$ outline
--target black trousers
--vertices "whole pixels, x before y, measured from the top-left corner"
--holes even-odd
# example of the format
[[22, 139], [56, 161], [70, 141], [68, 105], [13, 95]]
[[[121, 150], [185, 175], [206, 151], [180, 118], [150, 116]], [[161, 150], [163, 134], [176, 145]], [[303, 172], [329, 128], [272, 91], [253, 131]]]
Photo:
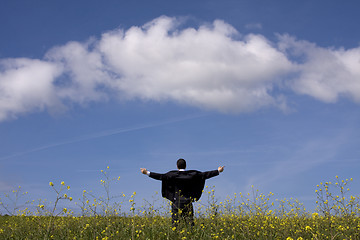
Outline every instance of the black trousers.
[[189, 224], [194, 227], [194, 212], [192, 202], [191, 200], [181, 198], [179, 200], [172, 202], [172, 210], [171, 208], [172, 214], [172, 222], [173, 226], [177, 226], [180, 223], [184, 223]]

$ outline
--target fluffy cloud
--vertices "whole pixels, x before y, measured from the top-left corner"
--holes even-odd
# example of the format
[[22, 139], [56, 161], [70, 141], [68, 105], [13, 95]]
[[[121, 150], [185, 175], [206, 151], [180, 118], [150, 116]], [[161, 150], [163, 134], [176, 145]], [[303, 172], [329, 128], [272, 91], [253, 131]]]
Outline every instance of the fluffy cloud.
[[203, 26], [198, 29], [189, 28], [179, 31], [174, 30], [174, 19], [166, 18], [159, 18], [142, 28], [134, 27], [125, 32], [121, 30], [104, 34], [99, 43], [99, 50], [104, 57], [106, 64], [118, 77], [115, 86], [128, 97], [157, 100], [171, 100], [200, 107], [224, 111], [237, 112], [246, 111], [269, 105], [277, 105], [278, 101], [270, 95], [273, 85], [282, 75], [287, 73], [293, 66], [284, 54], [272, 46], [262, 35], [248, 35], [242, 40], [233, 40], [239, 34], [229, 25], [221, 21], [216, 21], [210, 26]]
[[251, 34], [243, 36], [227, 23], [217, 20], [210, 24], [194, 28], [180, 28], [178, 19], [166, 17], [160, 17], [140, 27], [133, 27], [127, 30], [120, 29], [105, 33], [98, 40], [90, 39], [87, 43], [70, 42], [63, 46], [55, 47], [48, 52], [43, 60], [29, 59], [5, 59], [0, 62], [0, 120], [11, 118], [23, 113], [63, 107], [70, 103], [85, 104], [92, 101], [102, 101], [116, 98], [161, 101], [173, 101], [192, 106], [224, 112], [240, 113], [270, 106], [286, 109], [286, 99], [281, 92], [284, 88], [292, 90], [299, 94], [306, 94], [326, 102], [334, 102], [341, 96], [349, 96], [355, 101], [360, 102], [360, 48], [346, 50], [342, 49], [325, 49], [305, 41], [299, 41], [286, 35], [280, 36], [278, 42], [273, 43], [261, 35]]
[[360, 47], [346, 50], [344, 49], [328, 49], [319, 47], [306, 41], [297, 41], [293, 38], [285, 35], [280, 37], [280, 44], [282, 48], [295, 58], [300, 59], [298, 76], [291, 80], [289, 78], [289, 85], [296, 93], [308, 95], [325, 102], [329, 103], [336, 102], [340, 96], [348, 97], [356, 102], [360, 102]]
[[61, 105], [56, 95], [54, 84], [54, 80], [62, 73], [62, 69], [58, 65], [44, 61], [20, 58], [18, 59], [7, 59], [0, 62], [1, 69], [0, 76], [0, 121], [8, 118], [15, 117], [18, 113], [22, 113], [42, 110], [46, 108], [50, 108]]
[[63, 46], [51, 49], [46, 55], [47, 60], [61, 65], [63, 70], [62, 78], [57, 80], [55, 83], [58, 98], [82, 104], [91, 101], [97, 101], [107, 99], [107, 94], [103, 91], [109, 84], [108, 80], [109, 78], [106, 69], [102, 62], [102, 56], [98, 51], [90, 49], [92, 42], [90, 41], [87, 43], [82, 44], [77, 42], [70, 42]]

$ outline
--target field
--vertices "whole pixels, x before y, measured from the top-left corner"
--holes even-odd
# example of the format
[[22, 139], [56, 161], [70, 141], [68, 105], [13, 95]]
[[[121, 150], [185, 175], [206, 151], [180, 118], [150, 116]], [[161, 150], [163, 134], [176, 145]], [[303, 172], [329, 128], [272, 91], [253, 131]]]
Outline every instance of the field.
[[58, 184], [48, 183], [55, 193], [54, 202], [38, 201], [32, 201], [18, 207], [21, 197], [26, 194], [20, 187], [9, 194], [3, 194], [0, 204], [4, 215], [0, 216], [0, 239], [288, 239], [360, 239], [360, 217], [359, 196], [350, 196], [348, 186], [352, 179], [341, 180], [337, 178], [334, 183], [329, 182], [319, 183], [315, 192], [317, 199], [317, 206], [316, 211], [308, 212], [301, 203], [294, 199], [273, 199], [273, 193], [263, 194], [253, 188], [250, 193], [243, 194], [239, 193], [221, 202], [215, 198], [214, 190], [210, 187], [206, 187], [201, 201], [195, 203], [195, 227], [181, 223], [176, 227], [171, 226], [170, 209], [169, 204], [164, 203], [160, 208], [148, 203], [139, 206], [135, 200], [136, 192], [127, 197], [121, 195], [121, 201], [110, 194], [110, 186], [120, 178], [110, 178], [109, 172], [101, 171], [104, 179], [100, 181], [105, 191], [105, 196], [98, 197], [84, 190], [81, 198], [76, 204], [78, 212], [60, 206], [60, 202], [76, 201], [65, 193], [71, 188], [63, 182]]

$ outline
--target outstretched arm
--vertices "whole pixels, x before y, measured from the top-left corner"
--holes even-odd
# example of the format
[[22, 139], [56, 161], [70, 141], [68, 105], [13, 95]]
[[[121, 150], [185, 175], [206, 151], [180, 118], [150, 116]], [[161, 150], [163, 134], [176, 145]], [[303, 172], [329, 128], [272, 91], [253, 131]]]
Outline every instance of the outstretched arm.
[[219, 166], [217, 170], [202, 172], [202, 175], [204, 179], [208, 179], [218, 175], [222, 172], [223, 172], [224, 168], [224, 166]]
[[148, 175], [148, 176], [157, 180], [162, 180], [165, 175], [166, 174], [161, 174], [148, 171], [146, 168], [140, 168], [141, 172], [142, 173]]

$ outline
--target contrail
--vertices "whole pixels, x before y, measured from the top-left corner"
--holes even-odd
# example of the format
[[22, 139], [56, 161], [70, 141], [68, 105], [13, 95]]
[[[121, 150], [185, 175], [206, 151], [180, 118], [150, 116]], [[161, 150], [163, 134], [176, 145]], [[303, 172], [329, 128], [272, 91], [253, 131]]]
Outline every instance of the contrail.
[[201, 114], [203, 115], [198, 115], [185, 117], [174, 119], [172, 119], [156, 123], [137, 126], [129, 128], [125, 128], [112, 129], [95, 133], [94, 134], [82, 136], [77, 138], [68, 140], [61, 142], [54, 143], [31, 149], [23, 152], [19, 152], [14, 154], [2, 157], [0, 157], [0, 161], [16, 157], [25, 155], [31, 153], [40, 151], [64, 145], [81, 142], [85, 141], [113, 135], [140, 130], [144, 129], [157, 127], [178, 122], [180, 122], [198, 118], [204, 117], [207, 115]]

